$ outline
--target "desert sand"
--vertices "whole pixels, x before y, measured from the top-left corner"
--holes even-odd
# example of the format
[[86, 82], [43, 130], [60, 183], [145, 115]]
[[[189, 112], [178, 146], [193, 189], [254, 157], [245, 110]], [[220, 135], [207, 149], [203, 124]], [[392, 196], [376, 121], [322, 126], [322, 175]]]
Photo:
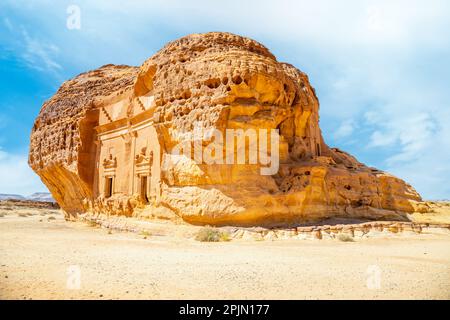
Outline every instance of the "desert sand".
[[[415, 234], [405, 233], [356, 240], [352, 242], [343, 242], [336, 239], [320, 240], [303, 240], [293, 239], [269, 241], [239, 240], [212, 243], [196, 241], [193, 236], [199, 227], [184, 225], [177, 226], [167, 223], [155, 222], [151, 234], [112, 231], [83, 222], [67, 222], [59, 210], [44, 208], [15, 208], [0, 211], [0, 299], [361, 299], [450, 299], [450, 233], [443, 229], [439, 232]], [[79, 282], [72, 282], [74, 269], [79, 271]], [[379, 282], [373, 282], [374, 270], [379, 272]]]

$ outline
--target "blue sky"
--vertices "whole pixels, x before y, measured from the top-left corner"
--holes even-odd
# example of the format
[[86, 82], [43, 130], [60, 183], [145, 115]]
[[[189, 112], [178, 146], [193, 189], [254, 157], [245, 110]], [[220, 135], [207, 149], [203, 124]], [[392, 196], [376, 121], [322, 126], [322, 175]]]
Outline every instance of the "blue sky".
[[[266, 45], [279, 60], [291, 63], [308, 74], [320, 100], [320, 123], [326, 142], [349, 152], [368, 165], [388, 171], [409, 182], [427, 199], [450, 198], [450, 2], [442, 1], [306, 1], [186, 1], [45, 1], [2, 0], [0, 4], [0, 193], [28, 194], [46, 189], [26, 164], [30, 130], [43, 102], [53, 95], [62, 82], [80, 73], [109, 63], [139, 65], [167, 42], [190, 33], [214, 31], [226, 31], [250, 37]], [[68, 8], [75, 4], [80, 10], [80, 29], [67, 29]]]

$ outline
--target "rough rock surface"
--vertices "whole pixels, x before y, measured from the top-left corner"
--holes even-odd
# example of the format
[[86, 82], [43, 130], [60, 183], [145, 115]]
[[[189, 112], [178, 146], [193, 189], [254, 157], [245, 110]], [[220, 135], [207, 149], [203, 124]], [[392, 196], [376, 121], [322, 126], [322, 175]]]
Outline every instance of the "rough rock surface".
[[120, 95], [131, 90], [138, 68], [125, 66], [106, 65], [98, 69], [81, 74], [75, 78], [65, 82], [51, 99], [45, 102], [33, 126], [30, 145], [29, 162], [30, 166], [40, 177], [55, 199], [66, 212], [81, 212], [85, 210], [84, 199], [92, 199], [93, 177], [95, 173], [95, 133], [94, 128], [98, 123], [98, 107], [106, 97]]
[[[102, 213], [132, 216], [143, 218], [154, 217], [178, 219], [197, 224], [226, 225], [286, 225], [338, 216], [377, 219], [405, 219], [407, 213], [423, 209], [420, 196], [409, 184], [387, 173], [366, 166], [347, 153], [335, 148], [329, 148], [324, 141], [319, 126], [319, 101], [306, 75], [291, 65], [277, 61], [267, 48], [253, 40], [228, 33], [191, 34], [168, 44], [140, 67], [108, 65], [80, 75], [64, 83], [55, 95], [43, 105], [32, 131], [29, 162], [69, 217], [75, 217], [80, 213]], [[211, 164], [197, 163], [188, 158], [175, 158], [171, 151], [184, 140], [199, 122], [203, 130], [214, 129], [224, 132], [228, 129], [279, 129], [281, 166], [275, 175], [260, 175], [260, 164]], [[152, 165], [149, 198], [140, 196], [132, 173], [141, 160], [149, 158], [148, 148], [156, 146], [151, 152]], [[113, 194], [104, 196], [102, 162], [106, 172], [117, 169]], [[137, 127], [150, 119], [155, 135], [148, 135]], [[125, 133], [105, 147], [109, 142], [102, 137], [120, 130]], [[140, 152], [131, 150], [143, 136], [150, 140]], [[129, 169], [120, 171], [121, 166]]]

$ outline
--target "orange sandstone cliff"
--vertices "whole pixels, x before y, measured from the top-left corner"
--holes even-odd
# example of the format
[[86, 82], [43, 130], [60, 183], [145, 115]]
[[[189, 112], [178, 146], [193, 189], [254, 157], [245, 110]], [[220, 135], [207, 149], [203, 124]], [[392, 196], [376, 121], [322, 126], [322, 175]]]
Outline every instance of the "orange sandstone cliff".
[[[338, 149], [328, 147], [323, 139], [319, 125], [319, 101], [306, 75], [290, 64], [278, 62], [268, 49], [254, 40], [227, 33], [191, 34], [168, 44], [139, 67], [107, 65], [66, 81], [52, 98], [44, 103], [31, 134], [29, 164], [40, 177], [69, 218], [75, 218], [80, 214], [100, 214], [132, 216], [143, 219], [154, 217], [183, 220], [193, 224], [230, 225], [278, 225], [300, 223], [332, 217], [382, 219], [403, 219], [416, 209], [421, 200], [419, 195], [409, 184], [391, 175], [358, 162], [354, 157]], [[188, 156], [174, 155], [173, 150], [182, 143], [196, 143], [195, 135], [189, 135], [197, 128], [225, 133], [229, 129], [278, 130], [280, 167], [272, 174], [262, 176], [259, 163], [201, 163]], [[201, 145], [207, 144], [202, 137]]]

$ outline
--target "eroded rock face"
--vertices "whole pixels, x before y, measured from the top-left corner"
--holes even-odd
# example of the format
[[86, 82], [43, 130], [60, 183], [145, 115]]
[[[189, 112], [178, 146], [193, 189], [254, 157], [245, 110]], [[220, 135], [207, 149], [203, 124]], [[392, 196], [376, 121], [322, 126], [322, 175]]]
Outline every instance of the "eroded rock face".
[[111, 96], [115, 97], [131, 91], [138, 69], [134, 67], [106, 65], [96, 70], [84, 73], [71, 80], [65, 82], [51, 99], [45, 102], [34, 124], [31, 137], [29, 159], [30, 166], [40, 177], [55, 199], [67, 213], [83, 212], [86, 208], [84, 204], [86, 199], [92, 199], [95, 171], [96, 133], [94, 129], [98, 124], [99, 110], [97, 106], [102, 104], [103, 99]]
[[[191, 223], [218, 225], [276, 225], [298, 223], [335, 216], [404, 219], [406, 214], [417, 209], [421, 198], [413, 188], [402, 180], [375, 169], [367, 167], [345, 152], [327, 146], [322, 137], [319, 125], [319, 102], [306, 75], [291, 65], [278, 62], [267, 48], [253, 40], [227, 33], [192, 34], [168, 44], [138, 68], [108, 65], [84, 74], [64, 83], [55, 96], [45, 103], [34, 125], [31, 140], [29, 162], [69, 217], [85, 212], [184, 220]], [[174, 149], [185, 143], [192, 145], [210, 142], [191, 134], [199, 128], [204, 131], [213, 130], [225, 134], [227, 129], [278, 130], [280, 163], [274, 175], [260, 175], [261, 164], [207, 164], [187, 156], [174, 155]]]

